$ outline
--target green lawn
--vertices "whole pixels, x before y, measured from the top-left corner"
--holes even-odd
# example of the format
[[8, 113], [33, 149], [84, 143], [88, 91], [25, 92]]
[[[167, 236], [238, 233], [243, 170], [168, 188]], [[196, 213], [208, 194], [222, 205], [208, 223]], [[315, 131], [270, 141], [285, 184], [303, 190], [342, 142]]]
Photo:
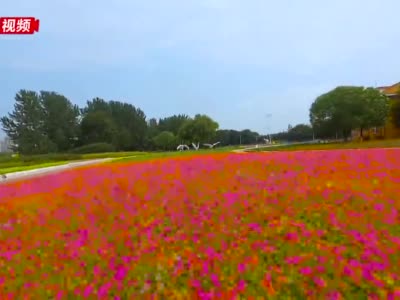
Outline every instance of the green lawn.
[[379, 140], [359, 142], [343, 142], [339, 143], [317, 144], [304, 144], [288, 145], [284, 145], [272, 147], [268, 147], [249, 150], [247, 152], [254, 152], [277, 151], [286, 151], [309, 150], [321, 150], [344, 149], [353, 149], [376, 148], [389, 148], [400, 147], [400, 139], [395, 139], [391, 140]]
[[131, 152], [115, 152], [99, 153], [87, 154], [83, 154], [81, 155], [82, 159], [92, 159], [111, 158], [129, 157], [136, 156], [145, 155], [148, 153], [146, 152], [133, 151]]
[[61, 165], [72, 162], [95, 159], [110, 158], [133, 157], [146, 155], [146, 152], [113, 152], [111, 153], [99, 153], [78, 155], [60, 154], [39, 155], [35, 156], [23, 157], [11, 157], [11, 155], [0, 155], [0, 174], [4, 174], [35, 169]]
[[38, 164], [22, 166], [11, 167], [7, 168], [0, 168], [0, 174], [5, 174], [23, 171], [33, 170], [36, 169], [49, 167], [54, 166], [62, 165], [67, 163], [70, 161], [60, 161], [58, 162], [53, 162]]
[[200, 149], [197, 151], [193, 150], [189, 150], [180, 152], [181, 151], [158, 152], [149, 152], [143, 155], [138, 156], [134, 157], [124, 157], [116, 159], [111, 162], [132, 161], [142, 161], [151, 159], [162, 158], [166, 158], [182, 156], [195, 155], [205, 155], [213, 153], [228, 153], [234, 150], [239, 149], [244, 147], [234, 146], [227, 146], [225, 147], [219, 147], [212, 149]]

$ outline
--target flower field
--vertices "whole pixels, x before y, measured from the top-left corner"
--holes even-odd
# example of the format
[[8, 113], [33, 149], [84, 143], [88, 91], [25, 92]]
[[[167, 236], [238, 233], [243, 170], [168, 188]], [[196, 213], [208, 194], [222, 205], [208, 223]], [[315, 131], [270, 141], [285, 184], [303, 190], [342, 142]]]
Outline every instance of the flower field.
[[372, 149], [238, 154], [221, 154], [104, 165], [73, 170], [23, 182], [0, 185], [0, 299], [261, 299], [376, 299], [400, 299], [400, 149]]

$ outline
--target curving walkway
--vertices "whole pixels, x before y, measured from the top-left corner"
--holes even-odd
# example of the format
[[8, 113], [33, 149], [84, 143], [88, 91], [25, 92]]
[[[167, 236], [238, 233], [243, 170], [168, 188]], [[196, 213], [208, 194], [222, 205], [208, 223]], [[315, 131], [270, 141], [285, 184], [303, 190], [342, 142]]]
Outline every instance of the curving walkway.
[[105, 158], [103, 159], [97, 159], [81, 161], [67, 163], [62, 165], [53, 166], [36, 169], [24, 171], [10, 173], [6, 174], [0, 180], [0, 184], [12, 181], [27, 179], [39, 176], [42, 176], [67, 170], [82, 166], [92, 165], [101, 163], [106, 162], [112, 160], [111, 158]]

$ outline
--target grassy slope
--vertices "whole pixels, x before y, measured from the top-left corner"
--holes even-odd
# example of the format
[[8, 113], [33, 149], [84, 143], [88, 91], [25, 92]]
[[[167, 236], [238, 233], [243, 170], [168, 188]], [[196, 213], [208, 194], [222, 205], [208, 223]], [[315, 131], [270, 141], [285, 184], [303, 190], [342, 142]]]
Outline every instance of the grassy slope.
[[22, 171], [24, 171], [42, 168], [61, 165], [71, 162], [87, 160], [106, 158], [116, 158], [138, 156], [146, 155], [146, 152], [114, 152], [112, 153], [105, 153], [85, 154], [81, 155], [78, 159], [54, 160], [50, 157], [48, 161], [44, 160], [36, 161], [24, 161], [19, 158], [7, 158], [3, 154], [2, 160], [0, 163], [0, 174], [4, 174]]
[[250, 150], [247, 152], [254, 152], [277, 151], [286, 151], [309, 150], [320, 150], [343, 149], [353, 149], [376, 148], [387, 148], [400, 147], [400, 139], [396, 139], [394, 140], [379, 140], [359, 142], [336, 143], [322, 144], [313, 144], [291, 145], [285, 145], [267, 148], [262, 148]]
[[63, 161], [65, 162], [60, 161], [58, 162], [53, 162], [38, 164], [22, 166], [11, 167], [7, 168], [0, 168], [0, 174], [5, 174], [23, 171], [33, 170], [36, 169], [49, 167], [54, 166], [62, 165], [67, 163], [70, 161]]

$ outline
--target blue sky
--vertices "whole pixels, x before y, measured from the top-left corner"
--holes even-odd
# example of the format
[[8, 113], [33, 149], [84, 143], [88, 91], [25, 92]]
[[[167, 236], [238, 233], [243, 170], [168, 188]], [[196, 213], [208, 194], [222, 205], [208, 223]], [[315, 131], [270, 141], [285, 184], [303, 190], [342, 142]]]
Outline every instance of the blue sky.
[[12, 109], [15, 94], [19, 89], [50, 90], [64, 94], [74, 103], [83, 106], [86, 100], [96, 97], [129, 102], [142, 109], [148, 117], [163, 117], [178, 113], [190, 114], [205, 113], [217, 120], [221, 128], [250, 129], [263, 133], [285, 130], [289, 124], [308, 122], [308, 108], [317, 96], [339, 85], [362, 85], [366, 86], [387, 85], [400, 81], [400, 0], [341, 0], [329, 1], [305, 0], [301, 1], [289, 0], [272, 1], [264, 0], [171, 0], [167, 1], [105, 0], [71, 0], [65, 1], [36, 0], [2, 0], [1, 16], [31, 16], [41, 19], [40, 32], [32, 36], [0, 36], [0, 114], [4, 115]]

